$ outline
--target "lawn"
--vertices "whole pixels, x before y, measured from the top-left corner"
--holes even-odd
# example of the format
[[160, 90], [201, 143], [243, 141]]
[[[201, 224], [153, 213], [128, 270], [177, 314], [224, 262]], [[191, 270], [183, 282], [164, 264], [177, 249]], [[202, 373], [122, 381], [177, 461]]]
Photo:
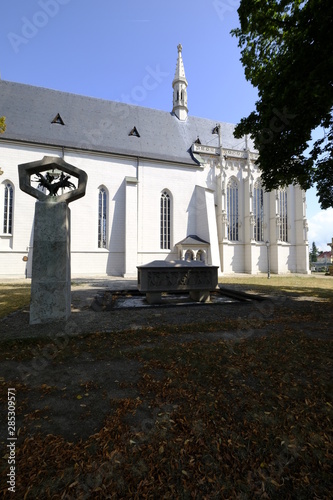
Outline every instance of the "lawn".
[[[332, 350], [326, 334], [331, 331], [333, 294], [331, 279], [307, 277], [223, 278], [223, 284], [284, 298], [283, 307], [269, 301], [260, 303], [261, 322], [257, 316], [242, 323], [252, 335], [239, 337], [239, 323], [236, 319], [213, 324], [207, 316], [206, 331], [217, 335], [208, 339], [194, 338], [204, 326], [193, 324], [122, 332], [116, 335], [94, 332], [89, 336], [69, 339], [61, 353], [53, 359], [52, 367], [66, 369], [76, 358], [103, 363], [139, 363], [137, 377], [133, 382], [119, 380], [125, 397], [108, 398], [103, 383], [86, 375], [85, 389], [73, 388], [72, 396], [89, 411], [89, 393], [95, 392], [106, 401], [107, 415], [97, 432], [82, 440], [69, 440], [58, 434], [30, 433], [28, 422], [52, 418], [46, 407], [41, 414], [29, 407], [29, 398], [34, 389], [28, 381], [2, 380], [2, 398], [6, 398], [6, 387], [12, 382], [23, 397], [17, 411], [24, 418], [17, 447], [17, 492], [21, 498], [88, 499], [117, 498], [140, 499], [246, 499], [250, 498], [283, 499], [330, 499], [332, 489]], [[1, 354], [1, 364], [39, 359], [50, 339], [5, 344]], [[45, 384], [41, 373], [38, 389], [41, 400], [57, 389]], [[3, 479], [8, 466], [5, 460], [0, 469]], [[62, 387], [59, 397], [64, 398], [70, 388]], [[231, 335], [229, 341], [223, 334]]]
[[[269, 281], [265, 275], [259, 276], [225, 277], [218, 279], [221, 284], [231, 285], [234, 287], [238, 287], [244, 290], [254, 290], [258, 292], [276, 293], [281, 291], [313, 296], [333, 298], [333, 277], [319, 277], [314, 275], [301, 277], [271, 275]], [[0, 283], [0, 319], [15, 311], [28, 306], [30, 302], [30, 284]]]
[[333, 277], [321, 275], [303, 275], [305, 276], [299, 275], [295, 276], [291, 275], [285, 275], [281, 276], [272, 274], [269, 280], [266, 275], [254, 276], [242, 276], [232, 277], [228, 276], [219, 278], [219, 283], [222, 285], [229, 285], [246, 290], [252, 290], [264, 293], [278, 293], [285, 292], [288, 294], [309, 296], [327, 298], [333, 299]]
[[30, 301], [30, 284], [19, 284], [12, 282], [14, 283], [5, 283], [7, 284], [0, 283], [0, 319], [3, 318], [9, 314], [29, 305]]

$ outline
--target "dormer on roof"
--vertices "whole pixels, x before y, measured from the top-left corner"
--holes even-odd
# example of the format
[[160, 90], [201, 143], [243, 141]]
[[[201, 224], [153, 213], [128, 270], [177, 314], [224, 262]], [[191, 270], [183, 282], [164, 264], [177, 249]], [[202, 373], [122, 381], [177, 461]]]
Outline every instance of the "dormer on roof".
[[65, 125], [65, 124], [62, 118], [59, 113], [53, 118], [54, 119], [50, 122], [53, 124], [58, 124]]
[[182, 46], [180, 43], [177, 48], [178, 48], [178, 56], [175, 75], [172, 85], [173, 87], [173, 112], [179, 120], [184, 121], [186, 120], [188, 115], [187, 100], [187, 87], [188, 83], [186, 79], [183, 61], [182, 58]]
[[140, 137], [140, 135], [136, 127], [134, 126], [132, 130], [130, 131], [129, 136]]

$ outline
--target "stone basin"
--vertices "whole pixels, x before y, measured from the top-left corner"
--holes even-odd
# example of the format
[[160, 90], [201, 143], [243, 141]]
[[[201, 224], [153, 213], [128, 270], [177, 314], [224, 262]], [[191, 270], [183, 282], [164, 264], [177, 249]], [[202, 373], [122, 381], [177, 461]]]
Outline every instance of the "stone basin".
[[191, 299], [197, 302], [210, 302], [210, 292], [216, 288], [218, 283], [218, 266], [208, 265], [200, 261], [186, 261], [182, 260], [168, 261], [161, 261], [157, 260], [144, 265], [137, 266], [138, 272], [138, 290], [145, 293], [148, 303], [153, 304], [161, 303], [161, 296], [162, 292], [167, 292], [171, 293], [188, 291]]

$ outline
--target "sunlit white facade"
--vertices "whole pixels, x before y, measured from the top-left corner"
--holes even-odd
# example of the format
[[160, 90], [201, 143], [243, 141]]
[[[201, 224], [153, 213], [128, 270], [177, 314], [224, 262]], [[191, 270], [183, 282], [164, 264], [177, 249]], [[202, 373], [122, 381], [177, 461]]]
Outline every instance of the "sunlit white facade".
[[219, 274], [242, 273], [267, 273], [269, 257], [271, 273], [309, 273], [305, 193], [297, 186], [290, 186], [283, 190], [264, 192], [260, 178], [260, 171], [255, 162], [257, 155], [250, 139], [236, 140], [233, 135], [234, 125], [190, 116], [187, 107], [187, 84], [182, 57], [182, 49], [179, 45], [175, 77], [173, 81], [173, 108], [171, 113], [13, 83], [0, 80], [1, 114], [6, 116], [7, 130], [0, 138], [0, 242], [0, 275], [30, 276], [33, 249], [34, 199], [19, 190], [18, 165], [51, 156], [62, 157], [67, 162], [85, 171], [88, 175], [86, 196], [71, 204], [71, 259], [72, 275], [100, 274], [120, 276], [136, 276], [136, 266], [155, 260], [198, 259], [219, 266]]

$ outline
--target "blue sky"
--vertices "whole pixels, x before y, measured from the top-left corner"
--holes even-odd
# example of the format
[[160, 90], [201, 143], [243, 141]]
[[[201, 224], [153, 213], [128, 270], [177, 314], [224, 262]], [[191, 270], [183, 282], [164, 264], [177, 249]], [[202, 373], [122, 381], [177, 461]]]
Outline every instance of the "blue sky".
[[[177, 46], [180, 42], [183, 47], [183, 57], [188, 84], [188, 105], [190, 114], [220, 121], [236, 123], [254, 109], [257, 92], [245, 79], [236, 38], [230, 36], [230, 30], [238, 25], [238, 0], [170, 0], [163, 2], [152, 0], [28, 0], [13, 0], [2, 3], [0, 23], [0, 71], [2, 79], [139, 105], [169, 111], [172, 107], [172, 85], [177, 57]], [[307, 194], [307, 214], [309, 221], [309, 242], [315, 241], [321, 250], [329, 250], [326, 244], [333, 236], [333, 209], [323, 212], [318, 205], [315, 190], [311, 189]]]

